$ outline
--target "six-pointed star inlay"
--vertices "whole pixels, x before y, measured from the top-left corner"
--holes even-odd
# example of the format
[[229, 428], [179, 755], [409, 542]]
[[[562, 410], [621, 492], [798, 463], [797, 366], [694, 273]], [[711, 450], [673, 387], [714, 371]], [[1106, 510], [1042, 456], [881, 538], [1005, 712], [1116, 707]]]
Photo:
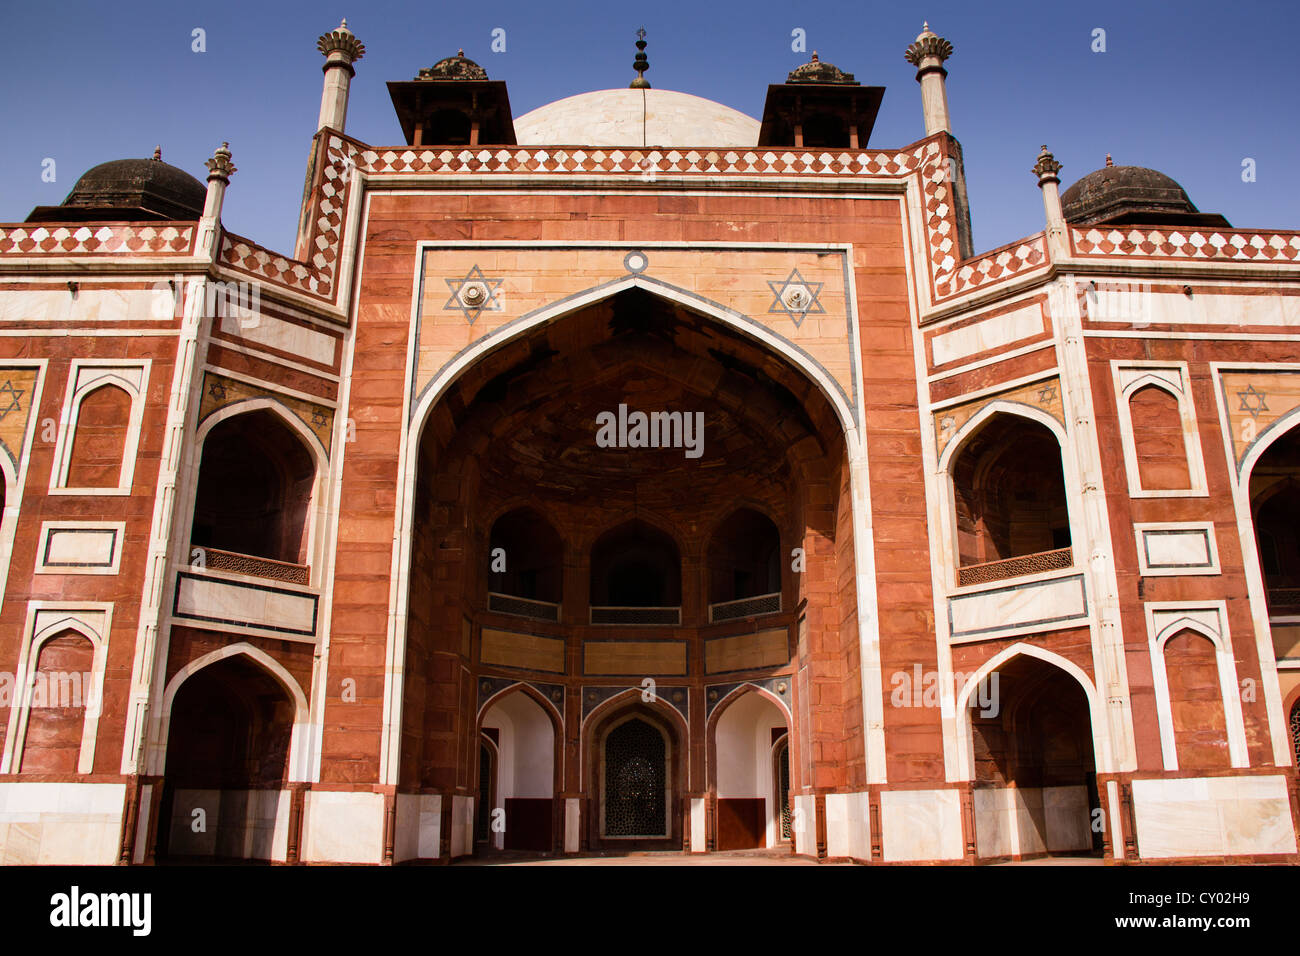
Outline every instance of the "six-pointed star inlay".
[[18, 389], [14, 387], [11, 380], [7, 380], [0, 388], [0, 421], [9, 413], [22, 410], [20, 400], [26, 389]]
[[774, 295], [774, 299], [767, 313], [784, 313], [790, 317], [798, 328], [807, 314], [824, 314], [825, 310], [817, 299], [824, 284], [820, 282], [809, 282], [802, 277], [798, 269], [794, 269], [784, 281], [779, 283], [775, 280], [768, 280], [768, 284]]
[[1269, 411], [1266, 401], [1266, 392], [1257, 391], [1251, 383], [1246, 390], [1237, 392], [1240, 402], [1240, 409], [1249, 412], [1253, 419], [1257, 419], [1262, 411]]
[[446, 311], [461, 311], [471, 326], [483, 311], [501, 311], [502, 307], [497, 294], [504, 280], [503, 278], [486, 278], [476, 263], [463, 278], [454, 279], [450, 278], [445, 279], [451, 294], [443, 308]]

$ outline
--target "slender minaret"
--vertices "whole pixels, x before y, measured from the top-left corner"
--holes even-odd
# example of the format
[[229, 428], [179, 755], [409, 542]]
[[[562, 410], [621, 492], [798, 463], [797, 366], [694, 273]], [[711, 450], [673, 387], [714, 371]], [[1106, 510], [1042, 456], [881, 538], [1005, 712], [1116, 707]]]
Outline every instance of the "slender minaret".
[[224, 142], [214, 152], [213, 157], [204, 162], [209, 171], [207, 179], [207, 190], [203, 218], [220, 219], [225, 190], [229, 183], [229, 176], [237, 171], [231, 160], [232, 156], [228, 142]]
[[317, 47], [326, 58], [323, 70], [325, 75], [317, 130], [328, 128], [344, 133], [349, 96], [350, 80], [354, 74], [353, 63], [361, 59], [365, 51], [364, 45], [347, 29], [347, 22], [345, 18], [337, 29], [319, 37]]
[[952, 55], [953, 47], [951, 43], [933, 33], [925, 21], [921, 33], [905, 52], [905, 57], [917, 70], [916, 78], [921, 86], [926, 137], [942, 130], [951, 133], [948, 104], [946, 95], [945, 80], [947, 73], [943, 66], [944, 61]]
[[209, 171], [207, 178], [207, 189], [204, 208], [199, 224], [199, 238], [197, 252], [210, 258], [215, 258], [225, 190], [229, 183], [229, 177], [237, 170], [231, 161], [232, 155], [227, 142], [223, 142], [214, 152], [213, 156], [204, 162]]
[[1066, 225], [1059, 193], [1060, 180], [1058, 174], [1062, 166], [1043, 144], [1032, 172], [1038, 177], [1038, 184], [1041, 189], [1045, 212], [1049, 259], [1055, 260], [1065, 258], [1068, 254], [1065, 231]]

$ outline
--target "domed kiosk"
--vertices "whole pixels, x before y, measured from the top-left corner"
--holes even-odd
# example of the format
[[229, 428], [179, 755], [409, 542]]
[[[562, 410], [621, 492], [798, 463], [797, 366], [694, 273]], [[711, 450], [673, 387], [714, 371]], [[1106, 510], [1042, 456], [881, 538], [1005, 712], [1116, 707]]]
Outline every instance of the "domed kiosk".
[[1222, 215], [1201, 213], [1178, 182], [1164, 174], [1146, 167], [1114, 165], [1109, 155], [1105, 166], [1081, 178], [1063, 192], [1061, 199], [1065, 220], [1076, 225], [1127, 225], [1131, 224], [1196, 226], [1230, 228], [1230, 224]]
[[120, 159], [99, 164], [82, 175], [60, 206], [36, 207], [28, 217], [27, 222], [151, 221], [156, 220], [198, 220], [204, 208], [206, 189], [197, 179], [184, 171], [161, 160], [161, 149], [156, 149], [152, 159]]

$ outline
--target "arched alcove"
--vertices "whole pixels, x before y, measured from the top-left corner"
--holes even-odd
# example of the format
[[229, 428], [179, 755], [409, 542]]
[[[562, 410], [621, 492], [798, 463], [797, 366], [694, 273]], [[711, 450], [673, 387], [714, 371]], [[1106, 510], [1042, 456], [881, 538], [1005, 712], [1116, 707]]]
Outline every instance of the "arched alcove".
[[607, 531], [593, 544], [590, 557], [591, 579], [591, 604], [595, 607], [646, 608], [679, 606], [681, 602], [681, 558], [676, 542], [666, 533], [646, 522], [633, 519]]
[[1103, 839], [1093, 823], [1100, 799], [1097, 787], [1092, 718], [1088, 694], [1075, 676], [1039, 657], [1021, 654], [1010, 657], [984, 678], [985, 693], [971, 696], [961, 719], [969, 720], [973, 759], [977, 855], [984, 858], [1053, 855], [1089, 855], [1101, 852]]
[[130, 394], [124, 389], [115, 385], [107, 384], [95, 388], [80, 399], [76, 414], [76, 423], [65, 485], [74, 488], [117, 488], [120, 482], [133, 402]]
[[204, 439], [195, 499], [191, 546], [299, 565], [308, 564], [309, 518], [316, 475], [315, 459], [301, 438], [274, 413], [264, 408], [228, 417], [211, 428]]
[[964, 585], [1070, 566], [1072, 561], [1070, 520], [1060, 445], [1055, 434], [1043, 424], [1023, 416], [1000, 412], [989, 417], [974, 433], [967, 437], [949, 462], [955, 509], [958, 583]]
[[283, 859], [287, 819], [290, 754], [297, 704], [281, 683], [247, 654], [233, 654], [204, 666], [185, 678], [173, 695], [169, 715], [163, 798], [158, 827], [159, 856], [190, 856], [260, 860]]
[[498, 849], [548, 852], [554, 848], [554, 801], [557, 773], [555, 724], [543, 707], [526, 692], [518, 690], [496, 698], [484, 713], [480, 724], [482, 733], [488, 735], [494, 748], [493, 810], [502, 810], [504, 829], [494, 829], [489, 841]]
[[1145, 490], [1185, 490], [1191, 488], [1191, 474], [1188, 461], [1180, 406], [1177, 397], [1164, 388], [1156, 385], [1146, 385], [1134, 390], [1128, 397], [1130, 419], [1132, 426], [1141, 488]]
[[729, 701], [713, 723], [714, 782], [717, 800], [715, 846], [721, 851], [775, 846], [780, 838], [782, 807], [777, 797], [778, 769], [774, 745], [788, 734], [785, 712], [762, 693], [750, 690]]

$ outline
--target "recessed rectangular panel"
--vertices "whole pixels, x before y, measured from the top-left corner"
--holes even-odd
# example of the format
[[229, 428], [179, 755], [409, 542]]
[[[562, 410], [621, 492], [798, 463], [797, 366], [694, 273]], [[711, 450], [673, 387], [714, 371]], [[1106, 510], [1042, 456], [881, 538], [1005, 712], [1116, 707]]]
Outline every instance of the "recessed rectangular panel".
[[1201, 523], [1181, 525], [1164, 523], [1135, 525], [1137, 540], [1140, 572], [1144, 575], [1211, 574], [1219, 572], [1213, 524]]
[[589, 641], [584, 643], [584, 674], [595, 676], [685, 675], [687, 671], [687, 650], [685, 642], [675, 641], [653, 642], [623, 642], [619, 641], [603, 642]]
[[789, 660], [788, 631], [784, 628], [763, 631], [758, 633], [708, 640], [705, 644], [705, 671], [710, 674], [784, 665]]
[[183, 573], [179, 576], [174, 609], [174, 617], [214, 623], [225, 623], [260, 628], [293, 635], [314, 635], [316, 625], [317, 595], [241, 582], [225, 581]]
[[930, 340], [934, 366], [941, 366], [966, 357], [997, 348], [1044, 333], [1044, 326], [1041, 306], [1036, 303], [1031, 306], [1006, 314], [996, 316], [947, 332], [936, 335]]
[[523, 633], [498, 630], [485, 628], [482, 632], [480, 658], [482, 663], [505, 667], [560, 673], [565, 671], [564, 640]]
[[221, 333], [246, 339], [254, 343], [305, 359], [321, 365], [333, 366], [337, 338], [305, 326], [287, 322], [262, 312], [257, 312], [247, 316], [239, 316], [232, 311], [222, 317]]
[[124, 522], [71, 522], [47, 522], [42, 525], [36, 572], [70, 574], [117, 574], [125, 526]]
[[990, 633], [1022, 627], [1054, 625], [1086, 618], [1088, 613], [1083, 575], [1073, 575], [1063, 578], [1012, 585], [948, 598], [951, 633], [954, 638], [965, 636]]

